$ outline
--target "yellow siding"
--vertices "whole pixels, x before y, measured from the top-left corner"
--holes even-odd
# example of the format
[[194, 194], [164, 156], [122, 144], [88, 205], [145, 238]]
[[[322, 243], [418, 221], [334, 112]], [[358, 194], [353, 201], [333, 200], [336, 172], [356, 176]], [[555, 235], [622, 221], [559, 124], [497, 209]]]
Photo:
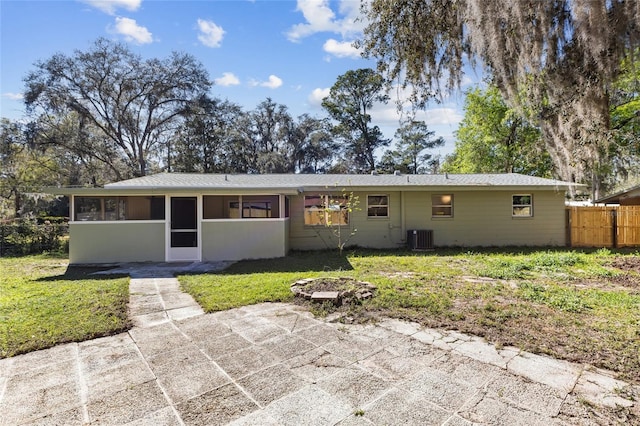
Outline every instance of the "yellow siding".
[[[454, 192], [453, 218], [431, 218], [431, 197], [426, 193], [407, 193], [406, 209], [408, 229], [432, 229], [434, 233], [434, 245], [439, 246], [505, 246], [509, 245], [528, 246], [565, 245], [565, 230], [564, 195], [553, 191], [470, 191]], [[533, 194], [533, 217], [519, 218], [512, 217], [512, 194]]]
[[141, 262], [148, 261], [161, 262], [165, 260], [165, 225], [164, 221], [157, 223], [123, 222], [94, 222], [70, 223], [69, 228], [70, 237], [69, 258], [71, 264], [129, 262]]
[[[434, 242], [436, 246], [550, 246], [565, 245], [565, 211], [563, 194], [555, 191], [509, 191], [499, 190], [477, 191], [451, 191], [454, 197], [452, 218], [432, 218], [431, 211], [432, 195], [437, 192], [424, 191], [390, 192], [374, 190], [370, 192], [359, 192], [360, 210], [352, 215], [350, 227], [357, 229], [356, 233], [347, 244], [376, 248], [389, 248], [406, 245], [406, 231], [413, 229], [430, 229], [434, 231]], [[292, 249], [310, 249], [335, 248], [337, 243], [331, 232], [323, 227], [304, 226], [303, 209], [303, 195], [291, 198], [291, 221], [290, 240]], [[367, 194], [386, 194], [390, 195], [390, 218], [367, 218], [366, 205]], [[512, 217], [512, 197], [516, 194], [533, 194], [533, 217], [519, 218]], [[437, 194], [443, 194], [447, 191], [438, 191]], [[348, 229], [344, 228], [348, 236]]]
[[[349, 237], [352, 228], [356, 229], [355, 235], [348, 240], [347, 245], [355, 245], [363, 247], [382, 248], [393, 248], [400, 247], [405, 244], [401, 226], [401, 192], [378, 191], [353, 193], [359, 197], [359, 204], [356, 211], [351, 213], [349, 226], [342, 227], [343, 240]], [[290, 217], [291, 221], [290, 236], [290, 244], [292, 249], [303, 250], [321, 249], [328, 248], [337, 248], [337, 237], [328, 229], [323, 226], [304, 226], [304, 195], [290, 197]], [[367, 198], [367, 194], [374, 195], [389, 195], [389, 217], [383, 217], [367, 218]]]

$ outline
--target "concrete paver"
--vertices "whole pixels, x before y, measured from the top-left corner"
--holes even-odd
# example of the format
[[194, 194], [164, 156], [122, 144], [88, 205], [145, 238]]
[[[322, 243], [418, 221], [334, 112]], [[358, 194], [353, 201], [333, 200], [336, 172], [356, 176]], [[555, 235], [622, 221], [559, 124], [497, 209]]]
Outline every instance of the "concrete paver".
[[[599, 411], [602, 417], [592, 417], [593, 407], [625, 408], [637, 417], [627, 417], [628, 424], [640, 421], [639, 402], [625, 396], [630, 385], [614, 378], [610, 372], [524, 352], [512, 347], [498, 349], [479, 338], [458, 333], [422, 328], [419, 324], [390, 319], [375, 325], [343, 325], [316, 318], [300, 306], [280, 303], [266, 303], [206, 315], [191, 297], [179, 291], [179, 285], [167, 265], [158, 275], [145, 265], [136, 268], [122, 267], [132, 275], [130, 313], [135, 326], [129, 332], [80, 343], [72, 343], [0, 361], [0, 425], [109, 424], [148, 425], [372, 425], [405, 424], [463, 426], [478, 424], [503, 425], [569, 425], [616, 424], [622, 417], [606, 419], [612, 411]], [[202, 267], [186, 264], [183, 269]]]

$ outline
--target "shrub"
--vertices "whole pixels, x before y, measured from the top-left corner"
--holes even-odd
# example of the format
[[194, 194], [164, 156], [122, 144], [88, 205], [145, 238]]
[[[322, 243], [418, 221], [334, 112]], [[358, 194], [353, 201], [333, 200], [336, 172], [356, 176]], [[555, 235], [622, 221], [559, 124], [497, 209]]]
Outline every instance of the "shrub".
[[52, 223], [48, 220], [44, 220], [42, 224], [38, 224], [38, 220], [26, 218], [27, 219], [20, 219], [10, 222], [0, 223], [0, 256], [16, 256], [46, 252], [60, 251], [66, 247], [61, 238], [68, 233], [68, 225], [64, 223]]

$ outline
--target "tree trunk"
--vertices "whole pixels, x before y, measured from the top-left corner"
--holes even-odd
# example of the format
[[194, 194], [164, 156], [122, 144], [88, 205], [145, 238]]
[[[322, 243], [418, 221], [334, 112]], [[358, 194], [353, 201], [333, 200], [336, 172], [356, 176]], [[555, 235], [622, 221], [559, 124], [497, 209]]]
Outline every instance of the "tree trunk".
[[17, 218], [21, 217], [21, 213], [22, 201], [20, 192], [17, 187], [16, 189], [15, 187], [11, 190], [14, 194], [14, 203], [15, 217]]

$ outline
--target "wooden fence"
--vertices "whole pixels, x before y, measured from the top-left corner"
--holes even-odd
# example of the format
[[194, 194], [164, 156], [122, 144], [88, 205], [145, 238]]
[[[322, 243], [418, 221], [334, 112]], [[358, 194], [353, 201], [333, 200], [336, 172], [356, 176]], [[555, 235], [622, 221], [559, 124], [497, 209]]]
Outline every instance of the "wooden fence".
[[572, 247], [633, 247], [640, 246], [640, 206], [595, 206], [591, 207], [567, 207], [569, 242]]

